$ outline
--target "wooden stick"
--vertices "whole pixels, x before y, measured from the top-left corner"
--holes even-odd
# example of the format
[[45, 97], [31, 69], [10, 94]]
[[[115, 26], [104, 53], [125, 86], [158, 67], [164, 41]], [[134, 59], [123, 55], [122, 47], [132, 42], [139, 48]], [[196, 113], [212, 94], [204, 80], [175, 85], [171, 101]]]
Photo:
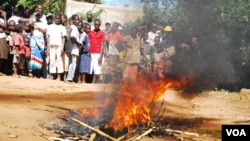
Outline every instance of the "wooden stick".
[[127, 141], [132, 141], [139, 136], [139, 134], [135, 134], [135, 135], [126, 140]]
[[135, 138], [136, 139], [132, 141], [137, 141], [141, 139], [143, 137], [149, 134], [153, 131], [154, 127], [153, 127], [149, 129], [142, 134]]
[[96, 137], [96, 133], [92, 133], [88, 141], [94, 141], [95, 137]]
[[57, 106], [51, 105], [45, 105], [53, 108], [55, 108], [69, 111], [73, 111], [71, 109]]
[[122, 140], [132, 134], [138, 132], [135, 130], [132, 131], [127, 133], [128, 134], [123, 135], [118, 138], [117, 137], [117, 141], [118, 141]]
[[193, 136], [199, 136], [199, 134], [197, 133], [188, 132], [177, 130], [170, 129], [166, 129], [166, 132], [169, 133], [174, 133], [186, 135]]
[[45, 138], [46, 138], [50, 141], [72, 141], [74, 140], [63, 139], [56, 137], [51, 137], [45, 136]]
[[107, 138], [111, 140], [112, 141], [118, 141], [116, 139], [103, 132], [98, 129], [96, 129], [83, 122], [78, 120], [74, 118], [69, 117], [68, 119], [70, 119], [70, 120], [75, 122], [78, 123], [78, 124], [83, 126], [95, 132], [100, 135], [102, 135], [102, 136]]

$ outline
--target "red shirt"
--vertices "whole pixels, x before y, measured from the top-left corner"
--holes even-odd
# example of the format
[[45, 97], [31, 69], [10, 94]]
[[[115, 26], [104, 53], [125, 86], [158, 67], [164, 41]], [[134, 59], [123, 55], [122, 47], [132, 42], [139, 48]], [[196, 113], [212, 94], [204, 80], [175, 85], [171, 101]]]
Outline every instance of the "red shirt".
[[114, 44], [124, 41], [125, 39], [120, 32], [121, 31], [117, 31], [113, 33], [112, 32], [108, 34], [109, 38], [109, 42], [112, 44]]
[[25, 51], [25, 57], [30, 57], [31, 54], [30, 53], [31, 50], [30, 47], [24, 45]]
[[101, 53], [102, 51], [102, 47], [103, 43], [105, 40], [105, 36], [104, 32], [100, 30], [101, 31], [96, 32], [93, 30], [89, 32], [88, 35], [90, 43], [90, 53]]
[[[16, 34], [14, 38], [14, 42], [13, 45], [14, 43], [13, 51], [16, 52], [18, 51], [20, 54], [25, 54], [24, 42], [23, 38], [20, 34]], [[18, 45], [19, 47], [20, 48], [17, 47]]]

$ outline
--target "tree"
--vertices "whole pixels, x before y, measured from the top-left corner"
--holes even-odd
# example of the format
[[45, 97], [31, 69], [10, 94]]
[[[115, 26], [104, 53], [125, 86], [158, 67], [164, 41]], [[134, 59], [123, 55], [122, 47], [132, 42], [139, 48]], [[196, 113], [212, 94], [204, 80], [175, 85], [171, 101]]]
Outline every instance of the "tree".
[[19, 0], [18, 4], [23, 5], [25, 7], [29, 7], [30, 9], [34, 9], [34, 6], [37, 4], [42, 4], [44, 7], [44, 12], [46, 13], [50, 12], [53, 13], [60, 12], [64, 12], [65, 8], [66, 0]]
[[[144, 15], [143, 22], [150, 24], [153, 22], [163, 25], [170, 25], [174, 27], [176, 48], [181, 43], [190, 41], [190, 37], [194, 36], [198, 37], [199, 45], [197, 53], [195, 54], [186, 54], [186, 58], [182, 58], [175, 70], [181, 75], [185, 74], [186, 75], [191, 73], [189, 72], [194, 70], [195, 74], [194, 78], [197, 83], [197, 87], [209, 86], [208, 88], [222, 87], [232, 89], [231, 85], [241, 87], [241, 82], [244, 81], [249, 82], [250, 74], [248, 70], [250, 69], [250, 25], [249, 21], [250, 9], [250, 2], [247, 0], [241, 0], [237, 1], [231, 0], [188, 0], [190, 1], [182, 0], [156, 0], [152, 1], [146, 0], [141, 0], [144, 4]], [[184, 70], [182, 66], [186, 67]], [[181, 71], [181, 69], [186, 71]]]

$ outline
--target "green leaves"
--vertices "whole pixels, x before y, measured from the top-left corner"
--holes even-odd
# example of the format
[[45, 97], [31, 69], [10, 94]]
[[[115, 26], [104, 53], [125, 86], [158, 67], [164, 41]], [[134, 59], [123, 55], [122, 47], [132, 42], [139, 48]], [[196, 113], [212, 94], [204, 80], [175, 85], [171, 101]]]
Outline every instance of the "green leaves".
[[65, 8], [66, 0], [19, 0], [18, 4], [25, 6], [23, 7], [28, 7], [29, 9], [33, 9], [36, 4], [42, 4], [44, 8], [44, 12], [46, 13], [51, 12], [49, 13], [64, 12]]

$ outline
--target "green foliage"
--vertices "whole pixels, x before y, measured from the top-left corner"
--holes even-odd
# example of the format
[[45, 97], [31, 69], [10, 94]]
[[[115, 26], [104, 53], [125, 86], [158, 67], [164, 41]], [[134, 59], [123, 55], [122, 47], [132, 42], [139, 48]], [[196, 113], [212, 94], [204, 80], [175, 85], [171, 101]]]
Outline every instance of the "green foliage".
[[[217, 63], [223, 65], [230, 62], [234, 70], [239, 76], [239, 80], [249, 83], [250, 79], [250, 25], [250, 1], [248, 0], [199, 0], [141, 0], [144, 4], [144, 12], [143, 23], [150, 25], [156, 23], [163, 26], [168, 25], [173, 26], [176, 35], [174, 39], [177, 44], [190, 40], [190, 36], [195, 35], [198, 39], [200, 47], [203, 49], [203, 56], [214, 56], [208, 62], [204, 62], [203, 66], [206, 70], [212, 68], [211, 72], [221, 71], [219, 74], [227, 73], [227, 70], [224, 72], [214, 67], [210, 67]], [[206, 66], [210, 63], [211, 66]], [[230, 75], [226, 77], [227, 79]]]
[[15, 6], [18, 2], [18, 0], [2, 0], [0, 1], [0, 5], [2, 5], [5, 9], [7, 5], [10, 5]]
[[146, 0], [142, 0], [140, 1], [144, 3], [144, 5], [143, 9], [145, 14], [144, 15], [144, 20], [147, 25], [151, 25], [154, 21], [154, 23], [163, 24], [175, 24], [172, 22], [177, 22], [176, 18], [178, 18], [178, 16], [172, 16], [176, 14], [177, 14], [175, 10], [177, 10], [176, 7], [177, 6], [175, 0], [162, 0], [162, 5], [160, 6], [159, 0], [152, 0], [154, 1]]
[[44, 8], [44, 13], [49, 13], [47, 12], [53, 13], [60, 12], [64, 12], [65, 8], [65, 6], [66, 0], [31, 0], [33, 1], [29, 0], [19, 0], [18, 4], [21, 5], [22, 5], [29, 8], [30, 9], [34, 9], [35, 5], [38, 4], [42, 4]]
[[240, 54], [241, 64], [246, 67], [250, 69], [250, 55], [249, 57], [250, 51], [250, 19], [250, 2], [246, 0], [240, 0], [236, 1], [232, 0], [222, 0], [218, 1], [216, 9], [215, 7], [216, 16], [216, 20], [218, 25], [220, 25], [227, 31], [228, 35], [230, 35], [232, 39], [235, 39], [234, 42], [237, 49], [240, 49]]
[[50, 0], [49, 2], [45, 3], [44, 8], [44, 10], [46, 13], [49, 12], [53, 13], [60, 12], [64, 13], [65, 9], [66, 0]]
[[[105, 10], [101, 9], [97, 10], [97, 11], [92, 13], [93, 19], [99, 18], [102, 13], [105, 13]], [[76, 13], [82, 15], [82, 20], [87, 20], [87, 15], [85, 14], [89, 11], [84, 11]]]
[[[103, 3], [102, 0], [88, 0], [87, 2], [91, 3], [102, 4]], [[74, 1], [78, 1], [82, 2], [84, 0], [76, 0]]]
[[30, 9], [34, 9], [35, 5], [38, 4], [42, 4], [46, 1], [42, 0], [19, 0], [18, 5], [23, 5], [24, 7], [28, 7]]

